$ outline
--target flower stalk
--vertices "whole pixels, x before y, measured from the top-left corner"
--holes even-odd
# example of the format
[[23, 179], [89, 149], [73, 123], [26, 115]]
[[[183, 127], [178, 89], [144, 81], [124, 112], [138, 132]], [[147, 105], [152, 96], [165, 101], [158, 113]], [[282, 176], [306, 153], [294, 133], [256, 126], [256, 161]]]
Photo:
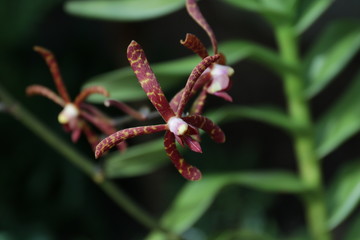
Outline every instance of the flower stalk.
[[[299, 70], [294, 72], [287, 72], [283, 73], [284, 89], [287, 99], [289, 116], [300, 127], [301, 131], [297, 131], [293, 136], [294, 148], [301, 178], [304, 183], [308, 186], [309, 191], [303, 195], [303, 200], [306, 210], [306, 216], [310, 235], [313, 240], [330, 240], [331, 238], [327, 228], [327, 221], [324, 195], [323, 191], [322, 176], [320, 162], [315, 147], [315, 140], [313, 128], [313, 124], [310, 113], [310, 108], [305, 93], [305, 82]], [[281, 56], [284, 62], [295, 69], [299, 69], [301, 65], [298, 49], [298, 44], [295, 29], [289, 25], [284, 24], [276, 27], [276, 35]]]

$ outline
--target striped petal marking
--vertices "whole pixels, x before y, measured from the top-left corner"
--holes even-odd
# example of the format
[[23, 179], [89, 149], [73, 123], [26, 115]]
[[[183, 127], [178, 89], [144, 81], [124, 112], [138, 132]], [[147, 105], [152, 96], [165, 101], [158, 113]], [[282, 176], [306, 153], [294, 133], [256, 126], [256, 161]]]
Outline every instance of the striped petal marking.
[[59, 94], [62, 97], [65, 102], [71, 102], [69, 95], [66, 89], [61, 76], [57, 62], [52, 52], [44, 48], [39, 46], [35, 46], [33, 51], [35, 51], [42, 55], [48, 66], [52, 75]]
[[166, 131], [164, 139], [164, 142], [165, 150], [168, 156], [171, 160], [176, 168], [182, 176], [188, 180], [194, 181], [196, 180], [200, 180], [202, 176], [202, 175], [199, 169], [187, 163], [176, 148], [175, 138], [174, 134], [169, 131]]
[[100, 157], [107, 151], [118, 144], [126, 140], [127, 139], [132, 138], [138, 136], [150, 134], [158, 132], [167, 130], [167, 125], [165, 124], [160, 124], [162, 125], [145, 126], [130, 128], [121, 130], [117, 132], [116, 132], [102, 140], [96, 147], [95, 152], [95, 158], [99, 158]]
[[183, 117], [183, 120], [189, 124], [190, 124], [205, 131], [214, 141], [218, 143], [222, 143], [226, 141], [225, 135], [221, 128], [214, 123], [209, 119], [203, 116], [199, 115], [190, 115], [192, 116]]
[[216, 55], [218, 52], [217, 45], [217, 41], [214, 33], [212, 29], [202, 14], [196, 2], [196, 0], [186, 0], [186, 6], [187, 10], [190, 15], [205, 31], [208, 35], [211, 40], [214, 52]]
[[154, 106], [158, 111], [164, 120], [167, 122], [171, 117], [175, 116], [174, 112], [171, 108], [151, 68], [144, 52], [140, 45], [136, 42], [132, 41], [128, 47], [127, 52], [127, 56], [131, 66], [141, 86], [147, 95], [149, 99]]

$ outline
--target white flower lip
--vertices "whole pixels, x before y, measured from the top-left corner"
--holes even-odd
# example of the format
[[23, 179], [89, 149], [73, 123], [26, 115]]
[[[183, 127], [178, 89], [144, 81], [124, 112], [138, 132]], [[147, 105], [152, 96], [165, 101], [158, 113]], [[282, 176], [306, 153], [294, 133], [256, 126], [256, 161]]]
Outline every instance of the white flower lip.
[[63, 124], [67, 124], [68, 123], [73, 119], [77, 118], [79, 115], [79, 111], [77, 107], [73, 104], [71, 103], [67, 103], [64, 108], [60, 113], [58, 116], [58, 119], [59, 123]]
[[218, 64], [214, 64], [214, 67], [212, 68], [210, 73], [212, 77], [212, 81], [208, 89], [208, 92], [212, 94], [227, 89], [230, 83], [229, 75], [230, 77], [234, 72], [233, 68], [226, 66]]
[[218, 64], [214, 64], [213, 68], [211, 70], [211, 75], [215, 77], [218, 76], [223, 75], [232, 76], [234, 73], [234, 69], [231, 67], [223, 65]]
[[184, 135], [188, 129], [188, 125], [185, 121], [180, 118], [176, 117], [171, 117], [167, 123], [169, 130], [176, 135], [181, 136], [179, 135]]

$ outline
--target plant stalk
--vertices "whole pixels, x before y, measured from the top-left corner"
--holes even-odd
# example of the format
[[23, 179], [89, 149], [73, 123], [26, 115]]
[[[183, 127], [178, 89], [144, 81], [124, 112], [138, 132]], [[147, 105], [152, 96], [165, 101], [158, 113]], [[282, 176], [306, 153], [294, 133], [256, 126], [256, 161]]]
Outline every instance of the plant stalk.
[[119, 188], [111, 181], [103, 178], [103, 176], [98, 172], [95, 164], [75, 150], [71, 145], [61, 139], [34, 116], [23, 107], [0, 85], [0, 98], [6, 106], [8, 112], [15, 118], [27, 127], [59, 153], [76, 166], [92, 179], [115, 203], [140, 223], [151, 230], [156, 230], [161, 232], [170, 239], [178, 240], [180, 237], [166, 230], [159, 225], [156, 220], [149, 215], [137, 205]]
[[298, 126], [300, 130], [293, 134], [294, 149], [296, 156], [300, 174], [302, 180], [310, 190], [304, 196], [303, 200], [306, 211], [306, 216], [309, 232], [313, 240], [329, 240], [331, 239], [327, 226], [327, 216], [326, 212], [322, 181], [322, 176], [320, 162], [315, 147], [315, 142], [313, 124], [311, 117], [309, 104], [306, 98], [305, 91], [305, 83], [300, 71], [301, 62], [299, 57], [298, 48], [298, 44], [295, 30], [291, 25], [284, 24], [276, 28], [276, 35], [281, 56], [284, 62], [285, 62], [298, 71], [292, 72], [287, 72], [283, 73], [284, 89], [286, 95], [289, 115], [294, 123]]

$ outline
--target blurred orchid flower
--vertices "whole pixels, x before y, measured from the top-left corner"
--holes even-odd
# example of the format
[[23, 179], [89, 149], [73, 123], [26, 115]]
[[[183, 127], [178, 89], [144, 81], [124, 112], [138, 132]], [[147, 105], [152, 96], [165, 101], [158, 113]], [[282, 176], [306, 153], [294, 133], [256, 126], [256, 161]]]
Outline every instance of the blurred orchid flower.
[[[57, 62], [52, 52], [42, 47], [36, 46], [35, 45], [34, 50], [42, 55], [49, 68], [55, 83], [58, 93], [58, 94], [44, 86], [38, 85], [32, 85], [26, 88], [27, 95], [41, 95], [53, 101], [62, 107], [64, 109], [59, 113], [58, 118], [59, 123], [63, 125], [65, 130], [71, 133], [72, 142], [77, 142], [82, 133], [83, 133], [94, 150], [100, 139], [93, 131], [88, 124], [88, 122], [95, 126], [104, 134], [108, 135], [117, 131], [110, 119], [98, 109], [94, 106], [84, 102], [87, 97], [92, 94], [100, 94], [109, 97], [108, 91], [104, 88], [100, 86], [94, 86], [84, 89], [72, 102], [71, 100], [62, 79]], [[123, 143], [118, 147], [124, 150], [127, 144]]]

